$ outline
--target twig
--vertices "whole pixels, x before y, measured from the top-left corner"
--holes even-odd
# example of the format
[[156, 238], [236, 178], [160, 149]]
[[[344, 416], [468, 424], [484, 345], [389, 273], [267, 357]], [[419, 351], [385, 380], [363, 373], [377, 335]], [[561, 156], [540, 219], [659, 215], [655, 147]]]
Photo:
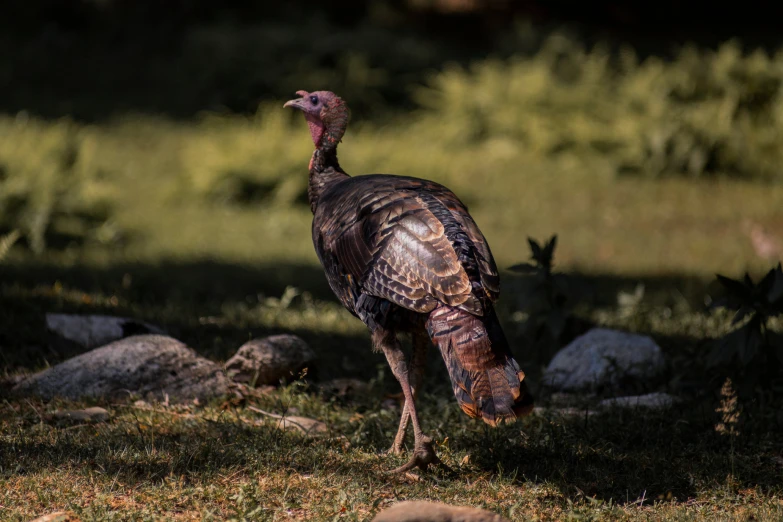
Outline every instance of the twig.
[[250, 405], [246, 408], [263, 415], [282, 420], [300, 428], [303, 432], [309, 434], [312, 428], [313, 427], [308, 428], [293, 420], [289, 417], [287, 418], [284, 416], [264, 411], [259, 408]]
[[35, 412], [38, 416], [41, 424], [45, 423], [45, 419], [44, 417], [38, 409], [33, 404], [28, 398], [26, 402]]
[[247, 405], [247, 409], [261, 414], [267, 416], [274, 418], [280, 419], [284, 419], [285, 417], [281, 415], [268, 412], [261, 410], [261, 409], [251, 405]]

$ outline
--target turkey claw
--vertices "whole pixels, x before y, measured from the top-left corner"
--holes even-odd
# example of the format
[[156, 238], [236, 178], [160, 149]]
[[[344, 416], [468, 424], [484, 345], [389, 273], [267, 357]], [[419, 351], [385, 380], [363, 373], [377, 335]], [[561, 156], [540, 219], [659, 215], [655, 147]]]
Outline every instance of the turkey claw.
[[[413, 456], [409, 462], [387, 473], [392, 474], [406, 473], [416, 467], [425, 471], [430, 464], [434, 464], [449, 469], [446, 465], [442, 463], [435, 453], [432, 443], [432, 439], [425, 437], [415, 447]], [[390, 451], [396, 450], [394, 445]]]

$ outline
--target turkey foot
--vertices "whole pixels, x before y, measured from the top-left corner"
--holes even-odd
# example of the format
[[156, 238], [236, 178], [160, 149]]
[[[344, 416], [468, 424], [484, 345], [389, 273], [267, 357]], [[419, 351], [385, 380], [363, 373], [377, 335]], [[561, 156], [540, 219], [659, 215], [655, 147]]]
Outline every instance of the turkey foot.
[[436, 455], [432, 445], [432, 439], [422, 433], [416, 409], [413, 392], [409, 379], [409, 373], [407, 364], [394, 332], [379, 327], [373, 333], [373, 339], [374, 345], [380, 348], [384, 353], [394, 374], [401, 386], [405, 399], [405, 405], [401, 419], [401, 425], [391, 451], [399, 448], [400, 450], [409, 418], [413, 426], [415, 444], [413, 457], [408, 463], [392, 471], [391, 473], [404, 473], [416, 467], [426, 469], [429, 464], [442, 464]]
[[430, 464], [445, 466], [436, 455], [432, 443], [432, 439], [427, 436], [423, 435], [416, 442], [414, 453], [409, 462], [387, 473], [392, 474], [405, 473], [417, 467], [425, 471]]

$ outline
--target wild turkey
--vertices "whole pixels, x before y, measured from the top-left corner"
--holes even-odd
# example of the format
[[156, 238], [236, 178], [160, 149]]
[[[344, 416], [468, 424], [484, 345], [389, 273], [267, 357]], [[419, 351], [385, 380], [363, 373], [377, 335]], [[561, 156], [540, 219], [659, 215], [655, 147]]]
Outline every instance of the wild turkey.
[[[499, 275], [488, 244], [463, 203], [447, 188], [434, 182], [411, 177], [381, 174], [348, 176], [339, 165], [336, 152], [351, 115], [345, 101], [329, 91], [297, 92], [300, 97], [284, 104], [304, 112], [315, 147], [309, 166], [308, 197], [313, 214], [312, 239], [330, 286], [343, 305], [369, 327], [375, 350], [383, 351], [406, 399], [391, 453], [400, 454], [409, 419], [413, 424], [415, 444], [412, 460], [392, 472], [401, 472], [439, 462], [430, 439], [422, 433], [414, 401], [422, 381], [427, 346], [431, 340], [441, 351], [457, 401], [464, 412], [493, 426], [529, 414], [534, 404], [524, 381], [524, 375], [511, 353], [492, 304], [499, 298]], [[414, 347], [410, 369], [396, 335], [409, 332]]]

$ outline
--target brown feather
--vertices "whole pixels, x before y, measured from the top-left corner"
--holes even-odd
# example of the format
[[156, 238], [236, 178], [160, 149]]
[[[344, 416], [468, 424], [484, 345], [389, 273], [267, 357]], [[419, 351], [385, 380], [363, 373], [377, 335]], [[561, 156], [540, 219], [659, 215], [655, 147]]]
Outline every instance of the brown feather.
[[524, 381], [524, 375], [513, 358], [494, 311], [490, 310], [481, 318], [451, 307], [441, 306], [430, 314], [426, 325], [429, 335], [440, 351], [448, 370], [456, 399], [464, 412], [474, 418], [480, 417], [486, 423], [494, 426], [503, 421], [511, 421], [532, 411], [533, 400]]

